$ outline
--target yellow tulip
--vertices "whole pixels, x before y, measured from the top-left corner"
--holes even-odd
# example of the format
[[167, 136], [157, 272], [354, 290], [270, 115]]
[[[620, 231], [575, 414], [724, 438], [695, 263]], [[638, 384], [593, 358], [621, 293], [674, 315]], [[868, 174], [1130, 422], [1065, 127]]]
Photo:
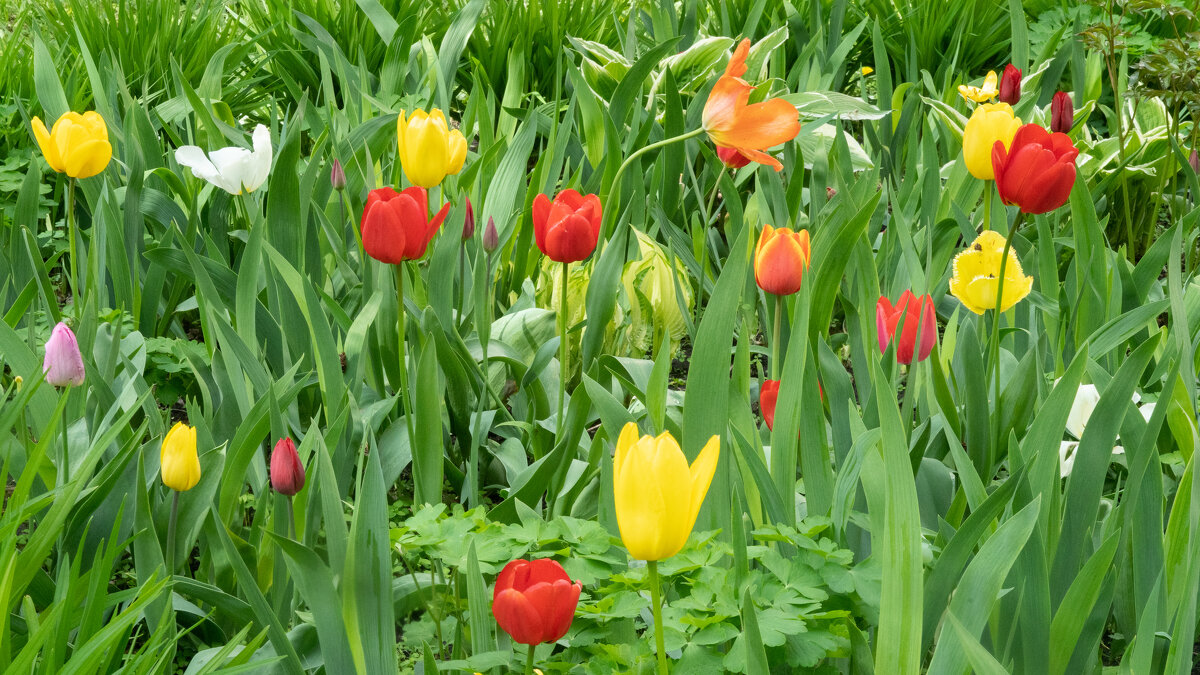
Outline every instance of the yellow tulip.
[[162, 443], [160, 459], [162, 482], [168, 487], [177, 491], [188, 491], [197, 484], [201, 476], [201, 469], [197, 453], [197, 438], [196, 429], [178, 421], [167, 433]]
[[861, 75], [865, 77], [873, 73], [874, 69], [869, 66], [863, 66], [860, 70]]
[[83, 114], [68, 112], [60, 116], [49, 132], [40, 118], [35, 116], [32, 120], [32, 129], [45, 159], [54, 171], [64, 173], [73, 178], [86, 178], [96, 175], [105, 169], [112, 157], [112, 148], [109, 142], [106, 125], [102, 117], [96, 111], [89, 111]]
[[427, 189], [437, 186], [448, 175], [457, 174], [462, 168], [466, 157], [467, 145], [465, 138], [459, 130], [450, 130], [441, 109], [435, 109], [430, 113], [420, 110], [414, 111], [408, 119], [403, 112], [399, 115], [397, 125], [399, 156], [405, 176], [413, 184]]
[[977, 107], [965, 126], [963, 136], [963, 154], [969, 173], [982, 180], [994, 180], [992, 151], [995, 141], [1002, 141], [1006, 151], [1010, 149], [1017, 130], [1022, 124], [1021, 119], [1014, 116], [1012, 108], [1006, 103], [988, 104]]
[[[975, 314], [983, 314], [985, 310], [994, 309], [996, 304], [1001, 263], [1006, 239], [992, 229], [981, 233], [970, 247], [956, 256], [953, 262], [953, 273], [948, 290]], [[1006, 311], [1030, 293], [1033, 277], [1024, 275], [1015, 251], [1010, 248], [1004, 270], [1002, 303], [1001, 311]]]
[[989, 71], [982, 87], [978, 87], [963, 85], [959, 85], [958, 89], [960, 94], [967, 100], [977, 103], [985, 103], [995, 98], [998, 93], [998, 77], [995, 71]]
[[630, 555], [639, 560], [656, 561], [673, 556], [684, 546], [692, 530], [715, 471], [719, 453], [719, 437], [713, 436], [690, 466], [676, 441], [667, 431], [656, 437], [646, 435], [639, 438], [636, 424], [630, 422], [623, 429], [617, 442], [614, 460], [614, 496], [616, 515], [621, 538]]

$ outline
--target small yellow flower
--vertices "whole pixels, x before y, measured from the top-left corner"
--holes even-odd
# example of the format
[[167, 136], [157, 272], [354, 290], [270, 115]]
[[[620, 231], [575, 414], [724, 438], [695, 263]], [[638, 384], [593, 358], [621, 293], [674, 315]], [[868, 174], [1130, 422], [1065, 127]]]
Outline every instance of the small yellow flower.
[[399, 155], [405, 176], [413, 184], [427, 189], [437, 186], [448, 175], [457, 174], [463, 167], [467, 150], [466, 140], [460, 130], [450, 130], [441, 109], [433, 109], [430, 113], [420, 110], [414, 111], [409, 118], [403, 112], [398, 116], [397, 127]]
[[860, 70], [861, 75], [865, 77], [873, 73], [874, 69], [869, 66], [863, 66]]
[[104, 119], [94, 110], [83, 113], [67, 112], [60, 117], [49, 132], [40, 117], [33, 117], [31, 127], [45, 159], [54, 171], [64, 173], [73, 178], [86, 178], [96, 175], [105, 169], [111, 159], [112, 149], [108, 139], [107, 128]]
[[976, 108], [964, 128], [963, 137], [963, 153], [967, 168], [972, 175], [982, 180], [994, 180], [992, 150], [996, 141], [1002, 141], [1006, 151], [1010, 148], [1017, 130], [1022, 124], [1021, 119], [1014, 116], [1012, 109], [1007, 103], [985, 103]]
[[188, 491], [197, 484], [201, 476], [201, 469], [197, 453], [197, 438], [196, 429], [178, 421], [167, 433], [162, 443], [160, 458], [161, 462], [161, 474], [164, 485], [177, 491]]
[[[950, 293], [960, 300], [966, 308], [977, 314], [983, 314], [985, 310], [994, 309], [996, 304], [1001, 263], [1006, 239], [992, 229], [981, 233], [970, 247], [957, 255], [953, 262], [953, 273], [949, 286]], [[1006, 311], [1028, 295], [1032, 287], [1033, 277], [1024, 275], [1015, 251], [1010, 248], [1004, 270], [1002, 303], [1001, 311]]]
[[673, 556], [683, 547], [690, 535], [717, 466], [720, 442], [718, 436], [713, 436], [690, 466], [678, 444], [667, 431], [656, 437], [646, 435], [639, 438], [637, 424], [629, 423], [624, 427], [616, 444], [613, 475], [615, 511], [622, 541], [632, 557], [642, 560], [655, 561]]
[[984, 103], [990, 101], [996, 97], [998, 93], [998, 77], [995, 71], [989, 71], [982, 87], [978, 87], [963, 85], [958, 86], [959, 92], [966, 100], [977, 103]]

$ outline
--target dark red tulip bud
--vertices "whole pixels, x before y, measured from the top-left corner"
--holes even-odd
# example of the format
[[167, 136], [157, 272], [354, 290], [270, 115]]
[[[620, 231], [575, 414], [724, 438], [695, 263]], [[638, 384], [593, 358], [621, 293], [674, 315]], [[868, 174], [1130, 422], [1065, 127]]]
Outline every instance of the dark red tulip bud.
[[1067, 92], [1059, 91], [1053, 97], [1051, 105], [1051, 131], [1059, 133], [1069, 133], [1073, 125], [1073, 104], [1069, 94]]
[[475, 219], [472, 205], [469, 198], [465, 198], [466, 204], [466, 212], [462, 235], [462, 240], [465, 241], [473, 237], [475, 230]]
[[289, 438], [283, 438], [277, 442], [270, 458], [270, 480], [272, 488], [278, 492], [289, 497], [293, 496], [303, 488], [305, 483], [305, 469], [299, 458], [293, 441]]
[[346, 186], [346, 175], [340, 161], [335, 158], [332, 163], [330, 178], [331, 184], [334, 189], [338, 191], [344, 190]]
[[998, 96], [998, 100], [1012, 106], [1016, 105], [1019, 101], [1021, 96], [1021, 89], [1022, 71], [1009, 63], [1004, 69], [1000, 84]]
[[495, 225], [493, 217], [489, 216], [488, 222], [482, 238], [482, 245], [487, 253], [492, 253], [498, 248], [499, 244], [498, 232]]

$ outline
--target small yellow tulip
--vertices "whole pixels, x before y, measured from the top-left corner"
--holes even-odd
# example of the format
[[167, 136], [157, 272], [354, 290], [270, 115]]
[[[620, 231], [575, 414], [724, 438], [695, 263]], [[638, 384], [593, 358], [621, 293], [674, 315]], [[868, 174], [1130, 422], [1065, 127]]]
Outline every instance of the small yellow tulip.
[[413, 184], [427, 189], [437, 186], [448, 175], [457, 174], [463, 167], [467, 150], [466, 140], [459, 130], [450, 130], [441, 109], [435, 109], [430, 113], [420, 110], [413, 112], [409, 118], [403, 112], [399, 115], [397, 125], [399, 156], [405, 176]]
[[994, 171], [992, 161], [992, 150], [996, 141], [1002, 141], [1006, 151], [1010, 149], [1017, 130], [1022, 124], [1021, 119], [1014, 116], [1012, 108], [1007, 103], [986, 103], [976, 108], [964, 128], [963, 139], [963, 153], [967, 168], [972, 175], [982, 180], [994, 180]]
[[713, 436], [690, 466], [676, 441], [667, 431], [656, 437], [646, 435], [639, 438], [636, 424], [630, 423], [624, 427], [616, 444], [613, 479], [616, 516], [622, 541], [632, 557], [642, 560], [655, 561], [673, 556], [684, 546], [692, 530], [717, 466], [719, 451], [719, 437]]
[[168, 487], [177, 491], [188, 491], [197, 484], [201, 476], [201, 469], [197, 453], [197, 438], [196, 429], [178, 421], [167, 433], [162, 443], [160, 459], [162, 482]]
[[32, 129], [45, 159], [54, 171], [64, 173], [73, 178], [86, 178], [96, 175], [105, 169], [112, 157], [112, 148], [109, 142], [106, 125], [102, 117], [94, 110], [82, 114], [71, 112], [64, 113], [48, 132], [40, 117], [32, 118]]
[[[988, 230], [981, 233], [970, 247], [956, 256], [953, 262], [953, 274], [949, 286], [950, 293], [960, 300], [966, 308], [977, 314], [983, 314], [985, 310], [994, 309], [996, 305], [998, 280], [1006, 238], [992, 230]], [[1030, 293], [1033, 277], [1024, 275], [1015, 251], [1010, 248], [1004, 270], [1002, 303], [1001, 311], [1006, 311]]]
[[982, 87], [978, 87], [963, 85], [959, 85], [958, 89], [960, 93], [966, 100], [977, 103], [983, 103], [993, 100], [998, 94], [998, 77], [995, 71], [989, 71]]

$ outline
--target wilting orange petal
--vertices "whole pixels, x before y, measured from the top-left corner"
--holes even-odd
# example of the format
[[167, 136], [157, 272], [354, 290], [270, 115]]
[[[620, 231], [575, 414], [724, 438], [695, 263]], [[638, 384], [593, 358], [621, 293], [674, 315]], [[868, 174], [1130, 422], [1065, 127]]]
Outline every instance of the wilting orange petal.
[[766, 149], [786, 142], [794, 138], [799, 132], [801, 127], [797, 110], [793, 105], [781, 99], [772, 99], [744, 107], [737, 114], [733, 127], [726, 131], [724, 144], [739, 148]]

